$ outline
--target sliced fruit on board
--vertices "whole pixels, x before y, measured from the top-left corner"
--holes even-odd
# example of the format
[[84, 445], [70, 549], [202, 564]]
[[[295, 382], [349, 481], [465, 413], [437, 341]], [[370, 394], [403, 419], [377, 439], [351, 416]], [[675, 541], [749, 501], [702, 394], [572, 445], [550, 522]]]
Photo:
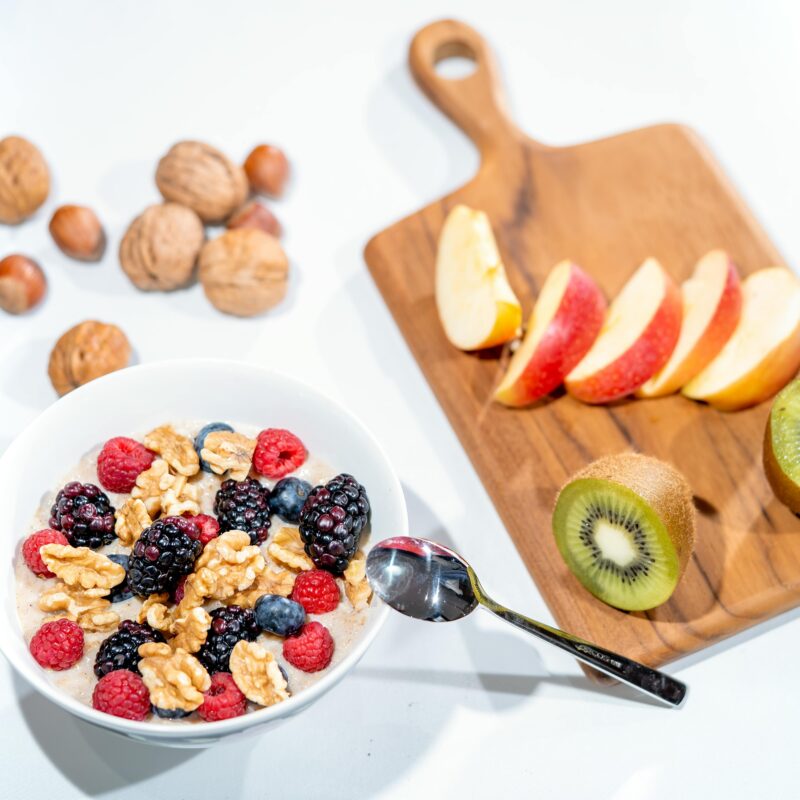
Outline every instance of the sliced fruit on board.
[[606, 301], [597, 284], [577, 265], [569, 261], [562, 261], [548, 274], [532, 312], [524, 338], [511, 359], [506, 373], [495, 394], [495, 399], [506, 405], [518, 407], [533, 403], [551, 392], [563, 383], [565, 377], [588, 351], [601, 328], [606, 310]]
[[566, 378], [565, 384], [568, 392], [578, 399], [588, 403], [610, 402], [633, 393], [663, 367], [671, 355], [679, 336], [682, 313], [680, 293], [676, 285], [656, 259], [649, 258], [639, 268], [624, 286], [609, 308], [600, 333], [588, 353]]
[[767, 478], [777, 498], [795, 514], [800, 514], [800, 380], [795, 380], [784, 388], [776, 397], [771, 410], [766, 431], [764, 445], [764, 466]]
[[706, 367], [716, 356], [734, 332], [740, 317], [742, 301], [741, 286], [736, 266], [727, 253], [721, 250], [714, 250], [705, 255], [698, 263], [692, 276], [681, 285], [683, 315], [680, 334], [676, 345], [666, 365], [636, 392], [638, 397], [659, 397], [676, 392]]
[[722, 410], [735, 410], [754, 405], [770, 397], [783, 387], [800, 369], [800, 280], [784, 267], [771, 267], [751, 274], [742, 284], [743, 302], [741, 317], [736, 330], [715, 359], [699, 374], [683, 388], [683, 394], [693, 399], [705, 401]]
[[651, 609], [663, 603], [672, 595], [692, 554], [695, 536], [695, 515], [691, 489], [682, 475], [671, 465], [653, 458], [633, 453], [623, 453], [599, 459], [574, 475], [559, 492], [553, 515], [553, 529], [557, 546], [569, 569], [587, 590], [603, 601], [617, 608], [634, 611]]
[[521, 323], [521, 306], [510, 285], [486, 213], [459, 204], [448, 215], [440, 236], [436, 263], [435, 294], [438, 313], [448, 339], [455, 346], [466, 351], [487, 348], [509, 341], [518, 335]]

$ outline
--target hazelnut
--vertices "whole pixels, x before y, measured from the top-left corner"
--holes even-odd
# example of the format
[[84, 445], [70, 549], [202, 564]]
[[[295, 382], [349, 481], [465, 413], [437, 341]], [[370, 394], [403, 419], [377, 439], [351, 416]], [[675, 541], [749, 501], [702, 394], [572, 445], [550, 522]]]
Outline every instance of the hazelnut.
[[8, 256], [0, 261], [0, 307], [11, 314], [20, 314], [34, 307], [41, 301], [46, 289], [46, 278], [38, 264], [25, 256], [16, 254]]
[[135, 286], [142, 290], [171, 290], [186, 285], [191, 279], [199, 252], [205, 237], [202, 222], [193, 210], [177, 203], [166, 203], [149, 207], [131, 223], [120, 244], [119, 255], [121, 266]]
[[253, 316], [271, 308], [282, 300], [286, 292], [288, 269], [288, 260], [280, 244], [276, 238], [260, 230], [249, 228], [241, 228], [228, 231], [203, 246], [199, 259], [199, 276], [206, 295], [212, 304], [223, 312], [239, 316]]
[[253, 191], [277, 197], [282, 194], [288, 177], [289, 167], [286, 157], [281, 149], [271, 145], [263, 144], [255, 147], [245, 161], [244, 168]]
[[131, 347], [125, 334], [116, 325], [95, 321], [85, 321], [73, 327], [63, 334], [56, 343], [51, 353], [48, 368], [49, 377], [57, 393], [62, 396], [74, 389], [99, 377], [127, 366], [131, 355]]
[[55, 211], [49, 223], [49, 230], [56, 244], [66, 255], [78, 260], [89, 261], [96, 261], [102, 258], [105, 248], [106, 240], [104, 231], [100, 222], [95, 213], [90, 208], [74, 205], [64, 205]]
[[275, 237], [279, 237], [281, 233], [281, 226], [274, 214], [262, 204], [256, 201], [251, 201], [244, 206], [231, 216], [226, 225], [227, 229], [248, 228], [253, 228], [261, 230]]
[[180, 203], [194, 210], [205, 223], [221, 222], [246, 201], [248, 192], [247, 178], [242, 168], [232, 163], [223, 153], [207, 144], [191, 141], [183, 141], [174, 145], [160, 161], [156, 173], [156, 183], [160, 192], [166, 200]]
[[50, 180], [48, 167], [40, 151], [31, 143], [25, 139], [17, 136], [10, 136], [0, 140], [0, 222], [10, 224], [18, 223], [33, 214], [45, 201], [49, 192]]

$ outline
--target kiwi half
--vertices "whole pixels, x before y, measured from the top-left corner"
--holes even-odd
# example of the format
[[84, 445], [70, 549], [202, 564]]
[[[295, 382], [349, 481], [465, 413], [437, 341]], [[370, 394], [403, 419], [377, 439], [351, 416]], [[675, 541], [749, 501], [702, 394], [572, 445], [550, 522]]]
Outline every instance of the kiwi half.
[[794, 513], [800, 515], [800, 380], [795, 380], [784, 388], [776, 397], [773, 403], [767, 425], [764, 446], [764, 466], [767, 478], [776, 496]]
[[633, 453], [624, 453], [599, 459], [574, 475], [559, 492], [553, 515], [553, 528], [557, 545], [568, 567], [585, 588], [601, 600], [617, 608], [634, 611], [651, 609], [666, 601], [674, 591], [693, 551], [695, 532], [695, 515], [691, 489], [683, 476], [672, 466], [657, 459]]

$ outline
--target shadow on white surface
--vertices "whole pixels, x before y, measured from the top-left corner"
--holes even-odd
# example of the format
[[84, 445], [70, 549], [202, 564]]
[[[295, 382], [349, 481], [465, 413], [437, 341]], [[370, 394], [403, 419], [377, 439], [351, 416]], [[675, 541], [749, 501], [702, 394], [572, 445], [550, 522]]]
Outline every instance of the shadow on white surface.
[[[415, 83], [405, 62], [387, 71], [372, 93], [366, 108], [366, 123], [373, 142], [379, 147], [388, 162], [407, 182], [412, 191], [420, 198], [420, 206], [466, 183], [476, 172], [479, 164], [477, 151], [468, 138], [431, 103]], [[415, 207], [407, 210], [408, 215], [416, 211]], [[402, 139], [397, 135], [400, 129], [404, 132]], [[386, 220], [387, 226], [394, 220]]]
[[[172, 749], [152, 746], [130, 740], [80, 721], [33, 691], [22, 678], [15, 674], [13, 681], [22, 715], [32, 735], [53, 766], [73, 785], [89, 796], [97, 796], [145, 781], [159, 774], [169, 771], [198, 756], [202, 751]], [[235, 773], [225, 778], [236, 779]]]
[[55, 401], [56, 395], [48, 379], [47, 367], [53, 343], [50, 339], [36, 338], [21, 344], [8, 354], [2, 385], [2, 393], [16, 402], [28, 408], [41, 411]]

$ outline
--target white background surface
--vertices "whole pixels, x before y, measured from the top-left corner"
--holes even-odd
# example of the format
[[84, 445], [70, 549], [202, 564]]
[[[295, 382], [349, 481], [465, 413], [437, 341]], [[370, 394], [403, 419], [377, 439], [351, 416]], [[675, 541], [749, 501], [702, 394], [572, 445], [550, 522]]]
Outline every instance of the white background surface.
[[[0, 229], [0, 255], [21, 250], [40, 260], [50, 279], [50, 295], [38, 311], [21, 319], [0, 315], [0, 451], [54, 396], [44, 371], [50, 346], [66, 328], [87, 317], [116, 322], [127, 332], [141, 361], [206, 354], [266, 363], [313, 381], [348, 404], [382, 440], [405, 485], [413, 532], [455, 542], [502, 601], [534, 616], [550, 616], [368, 276], [360, 254], [367, 236], [467, 180], [478, 162], [472, 146], [419, 94], [405, 67], [408, 39], [416, 28], [437, 17], [457, 15], [477, 26], [498, 50], [511, 105], [520, 126], [547, 143], [569, 143], [667, 119], [689, 122], [708, 139], [791, 265], [800, 257], [797, 143], [800, 139], [800, 6], [784, 3], [643, 2], [409, 2], [396, 3], [0, 2], [0, 134], [23, 133], [43, 148], [55, 178], [47, 206], [24, 226]], [[159, 750], [114, 738], [75, 721], [37, 696], [0, 663], [0, 795], [10, 798], [93, 797], [138, 798], [394, 798], [456, 796], [571, 798], [796, 797], [799, 625], [792, 614], [676, 669], [692, 688], [687, 707], [678, 714], [588, 683], [571, 660], [484, 617], [444, 627], [394, 617], [352, 677], [308, 712], [263, 736], [203, 752]], [[119, 269], [115, 250], [127, 223], [146, 205], [159, 199], [152, 178], [158, 156], [179, 138], [204, 138], [239, 160], [260, 140], [284, 145], [296, 170], [288, 197], [273, 207], [284, 225], [293, 272], [288, 300], [267, 317], [243, 321], [214, 312], [197, 286], [183, 293], [146, 295], [135, 291]], [[64, 201], [89, 204], [105, 220], [111, 245], [101, 265], [82, 265], [62, 257], [45, 233], [49, 213]]]

